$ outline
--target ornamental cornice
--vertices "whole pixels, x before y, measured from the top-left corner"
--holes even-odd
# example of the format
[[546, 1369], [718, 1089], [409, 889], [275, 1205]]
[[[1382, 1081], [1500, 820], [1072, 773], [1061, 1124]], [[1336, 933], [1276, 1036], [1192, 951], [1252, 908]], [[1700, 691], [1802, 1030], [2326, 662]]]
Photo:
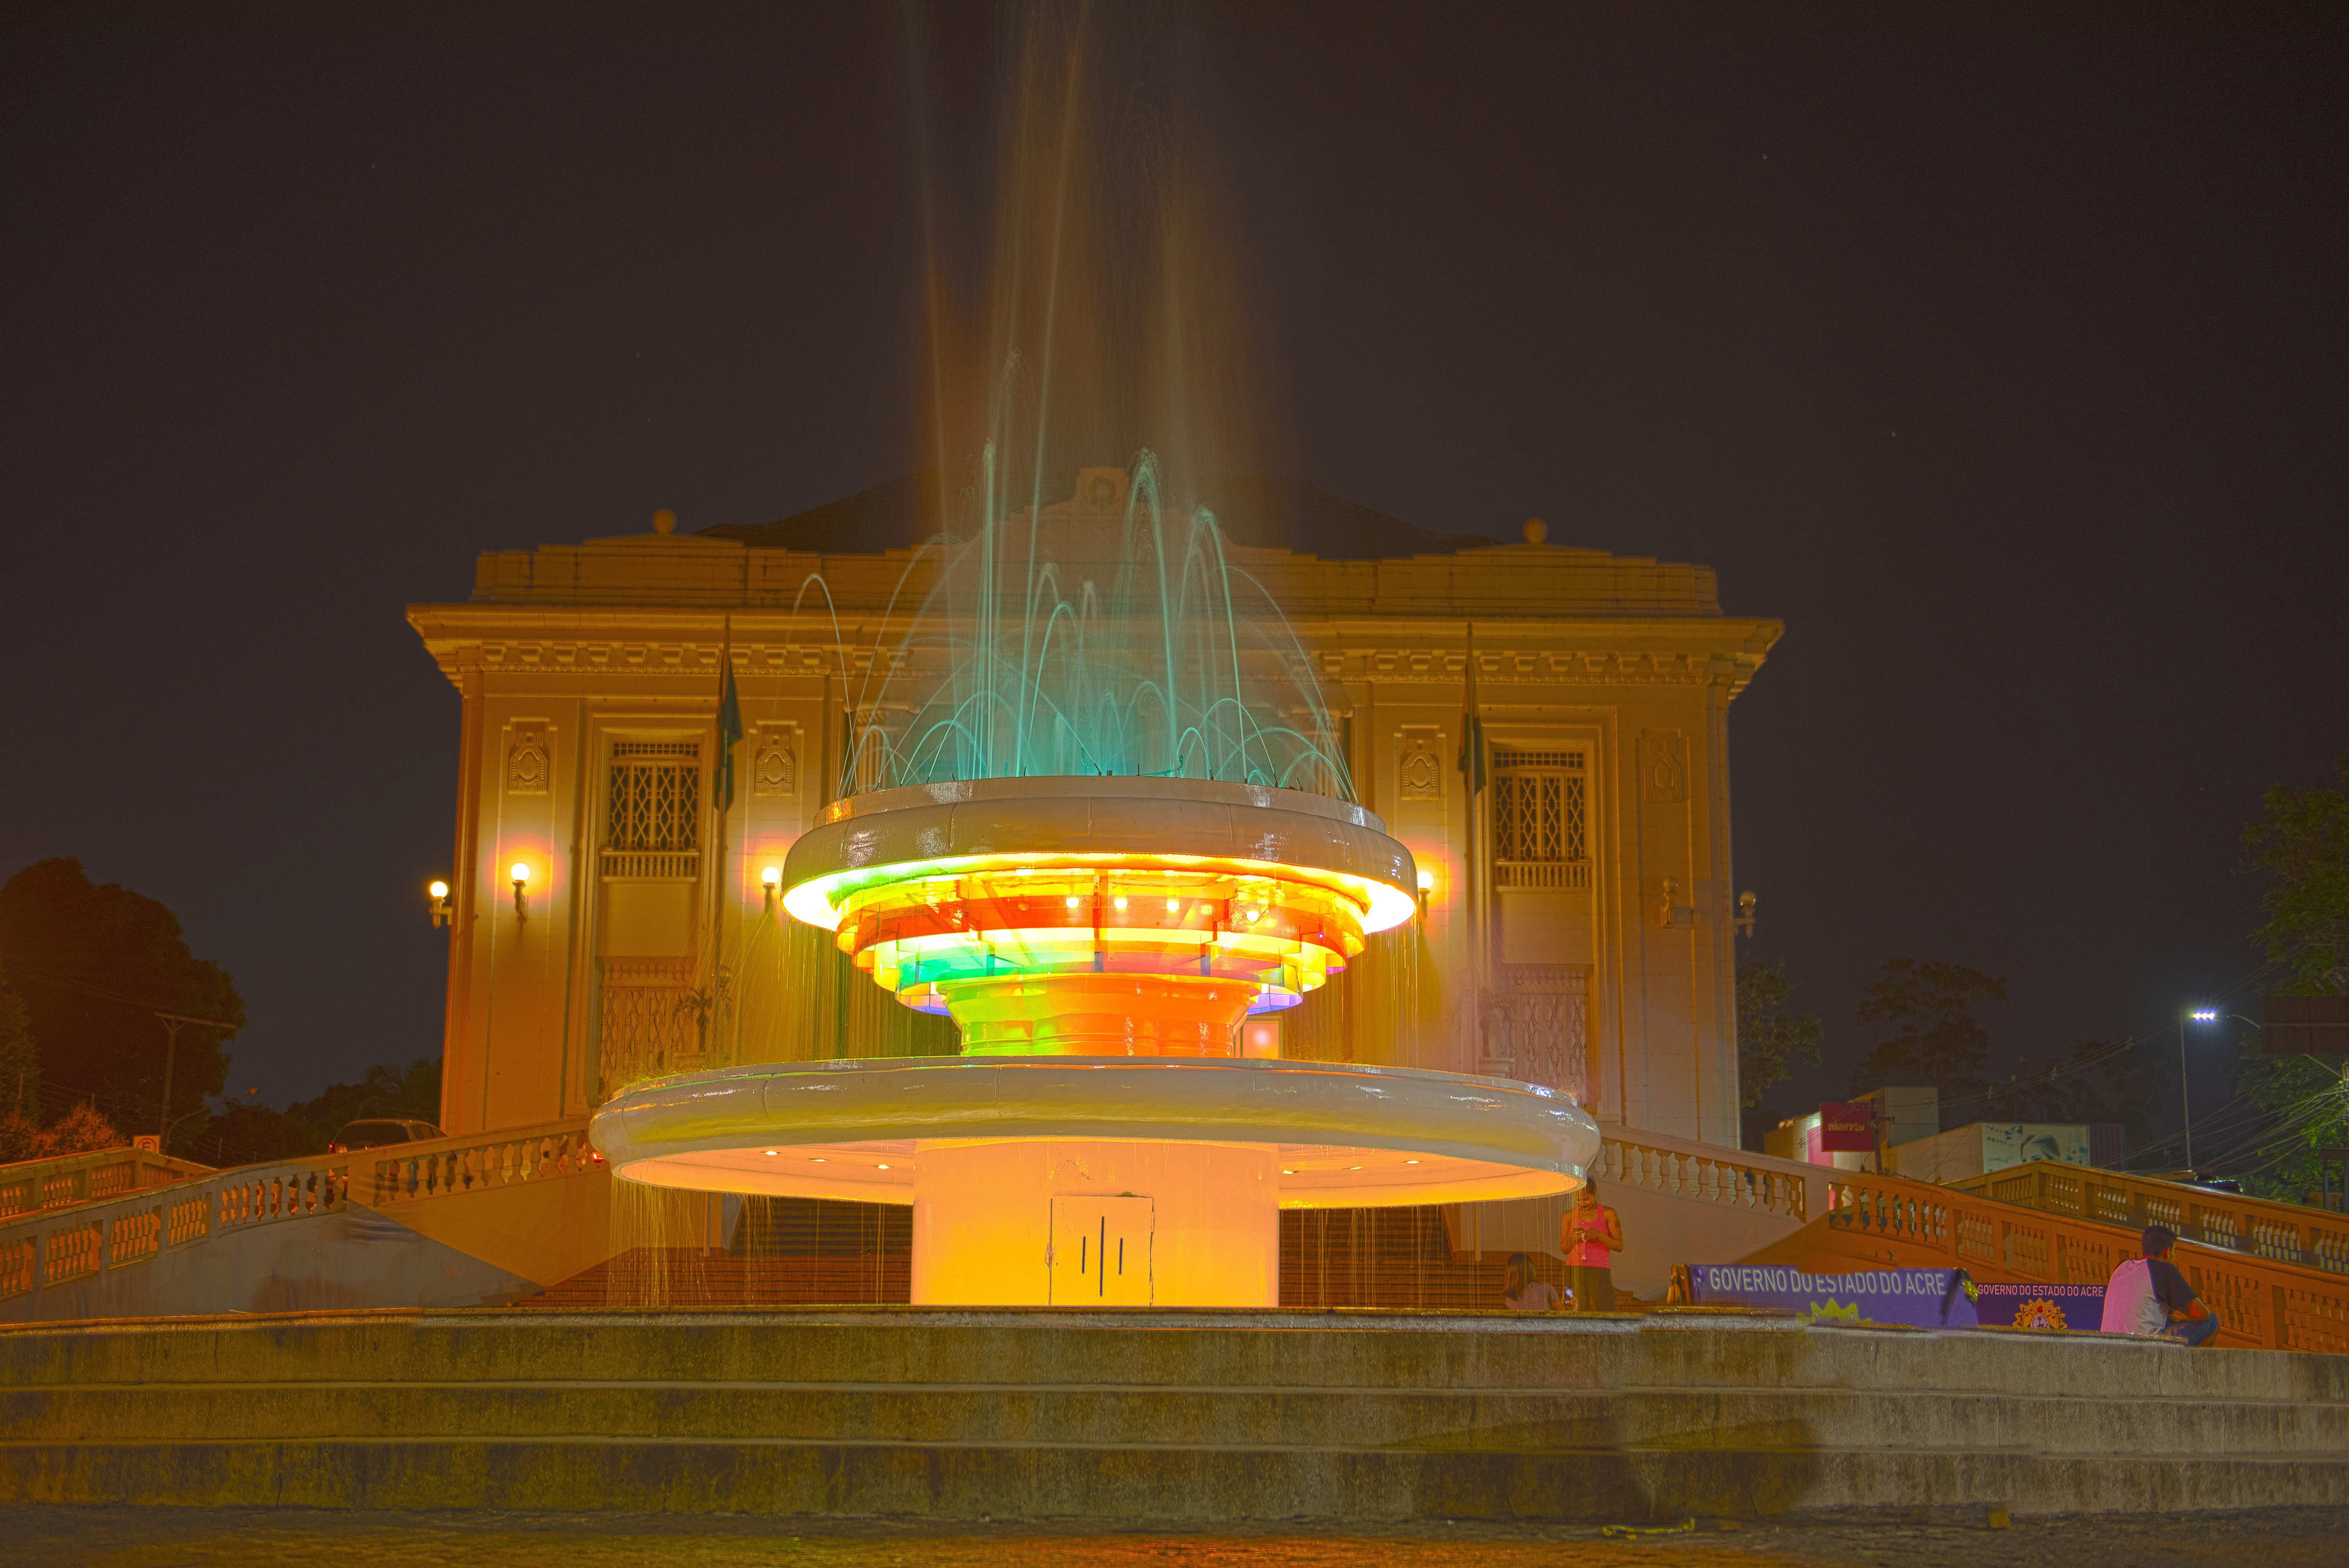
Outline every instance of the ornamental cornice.
[[[446, 676], [461, 687], [469, 673], [616, 678], [714, 677], [730, 642], [734, 667], [742, 677], [913, 675], [933, 674], [933, 660], [890, 645], [905, 634], [905, 618], [858, 618], [826, 625], [814, 636], [805, 618], [751, 614], [729, 617], [698, 610], [544, 608], [466, 605], [411, 607], [409, 616]], [[1481, 687], [1712, 686], [1736, 696], [1751, 680], [1783, 629], [1779, 622], [1669, 618], [1621, 623], [1477, 623], [1476, 678]], [[1323, 683], [1462, 686], [1470, 659], [1462, 623], [1414, 624], [1398, 621], [1294, 625], [1305, 653], [1276, 658], [1295, 676], [1315, 675]]]

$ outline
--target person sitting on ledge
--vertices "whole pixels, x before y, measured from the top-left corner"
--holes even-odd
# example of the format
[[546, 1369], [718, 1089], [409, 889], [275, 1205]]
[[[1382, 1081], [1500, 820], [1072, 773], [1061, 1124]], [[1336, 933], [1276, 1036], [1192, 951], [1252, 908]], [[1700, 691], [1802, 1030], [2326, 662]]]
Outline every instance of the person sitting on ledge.
[[1596, 1180], [1587, 1180], [1561, 1221], [1561, 1244], [1565, 1253], [1568, 1288], [1577, 1311], [1611, 1313], [1617, 1309], [1611, 1278], [1611, 1253], [1624, 1250], [1620, 1222], [1615, 1211], [1599, 1202]]
[[1526, 1312], [1557, 1310], [1564, 1304], [1558, 1289], [1547, 1282], [1533, 1278], [1527, 1253], [1512, 1253], [1506, 1263], [1502, 1300], [1509, 1310]]
[[2156, 1223], [2146, 1228], [2141, 1240], [2141, 1256], [2122, 1261], [2113, 1271], [2106, 1284], [2101, 1326], [2102, 1332], [2178, 1338], [2190, 1347], [2204, 1345], [2217, 1334], [2219, 1323], [2169, 1259], [2176, 1237], [2168, 1227]]

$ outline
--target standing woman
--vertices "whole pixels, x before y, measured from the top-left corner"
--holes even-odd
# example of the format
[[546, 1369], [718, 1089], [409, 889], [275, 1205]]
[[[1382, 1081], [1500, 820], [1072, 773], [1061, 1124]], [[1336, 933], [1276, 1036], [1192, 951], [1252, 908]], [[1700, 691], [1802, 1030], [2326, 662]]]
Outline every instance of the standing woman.
[[1587, 1180], [1561, 1222], [1561, 1247], [1566, 1260], [1568, 1283], [1577, 1312], [1612, 1312], [1616, 1305], [1611, 1278], [1611, 1255], [1624, 1247], [1619, 1217], [1613, 1209], [1599, 1202], [1595, 1181]]

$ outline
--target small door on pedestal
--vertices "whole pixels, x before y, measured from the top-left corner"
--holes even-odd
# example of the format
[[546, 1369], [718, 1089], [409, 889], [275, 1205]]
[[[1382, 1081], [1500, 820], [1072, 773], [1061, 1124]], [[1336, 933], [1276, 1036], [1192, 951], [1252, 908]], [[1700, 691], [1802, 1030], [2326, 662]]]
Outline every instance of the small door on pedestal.
[[1148, 1305], [1153, 1301], [1150, 1267], [1154, 1209], [1149, 1197], [1123, 1196], [1058, 1196], [1051, 1199], [1050, 1303], [1057, 1305]]

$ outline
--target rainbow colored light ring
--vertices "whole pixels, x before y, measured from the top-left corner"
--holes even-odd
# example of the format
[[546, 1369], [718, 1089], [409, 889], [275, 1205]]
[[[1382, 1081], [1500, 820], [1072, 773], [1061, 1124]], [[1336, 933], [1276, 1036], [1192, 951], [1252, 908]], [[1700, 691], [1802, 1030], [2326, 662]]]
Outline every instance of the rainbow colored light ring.
[[935, 1012], [1000, 978], [1124, 975], [1247, 991], [1246, 1011], [1265, 1012], [1296, 1005], [1362, 951], [1365, 936], [1401, 923], [1415, 913], [1415, 864], [1374, 815], [1354, 805], [1294, 791], [1182, 779], [1043, 778], [969, 781], [876, 792], [835, 803], [825, 822], [794, 842], [782, 872], [784, 907], [795, 919], [835, 933], [839, 947], [906, 1005]]

